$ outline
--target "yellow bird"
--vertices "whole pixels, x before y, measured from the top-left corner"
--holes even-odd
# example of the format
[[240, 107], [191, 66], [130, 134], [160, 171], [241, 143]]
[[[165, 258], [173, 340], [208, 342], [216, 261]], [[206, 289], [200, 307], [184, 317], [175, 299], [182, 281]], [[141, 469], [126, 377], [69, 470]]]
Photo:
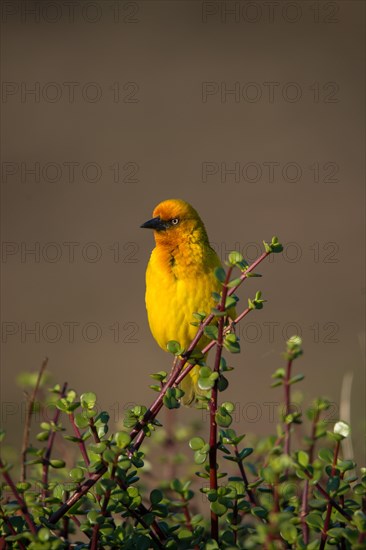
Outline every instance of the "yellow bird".
[[[195, 320], [192, 314], [199, 311], [209, 314], [215, 303], [212, 293], [221, 291], [221, 285], [214, 275], [215, 268], [221, 266], [220, 259], [210, 245], [204, 225], [197, 211], [188, 203], [179, 199], [164, 200], [153, 210], [153, 218], [141, 225], [141, 227], [153, 229], [156, 246], [153, 250], [146, 270], [146, 293], [145, 298], [149, 325], [153, 336], [161, 348], [167, 352], [167, 343], [172, 340], [178, 341], [183, 348], [187, 348], [197, 332], [197, 327], [190, 324]], [[195, 366], [183, 381], [181, 386], [185, 393], [182, 402], [189, 405], [197, 394], [206, 394], [198, 386], [199, 367]], [[208, 343], [204, 336], [197, 347], [201, 350]]]

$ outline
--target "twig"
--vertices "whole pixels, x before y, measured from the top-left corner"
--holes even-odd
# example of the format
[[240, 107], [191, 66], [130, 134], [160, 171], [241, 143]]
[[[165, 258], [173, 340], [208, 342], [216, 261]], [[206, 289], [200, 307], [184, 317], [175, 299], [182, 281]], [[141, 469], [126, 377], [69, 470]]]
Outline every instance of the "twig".
[[[338, 504], [327, 492], [319, 483], [320, 482], [315, 482], [315, 486], [317, 489], [339, 513], [345, 517], [349, 522], [352, 521], [352, 517], [340, 506]], [[309, 480], [312, 480], [312, 475], [306, 470], [304, 470], [305, 475], [307, 476]]]
[[[48, 485], [49, 463], [51, 454], [56, 434], [56, 431], [52, 431], [48, 439], [45, 455], [44, 456], [42, 476], [42, 485], [43, 483], [42, 492], [42, 500], [44, 501], [48, 494]], [[61, 412], [61, 410], [57, 408], [53, 419], [53, 423], [57, 428], [57, 426]], [[65, 382], [62, 389], [60, 393], [61, 398], [65, 396], [67, 387], [67, 383]]]
[[[309, 483], [309, 479], [306, 479], [304, 483], [300, 516], [302, 528], [304, 542], [306, 545], [309, 544], [309, 527], [306, 522], [306, 518], [308, 514]], [[309, 457], [309, 463], [312, 464], [314, 457], [314, 453], [316, 438], [316, 430], [317, 426], [320, 416], [320, 412], [319, 407], [315, 413], [312, 423], [311, 435], [310, 440], [311, 438], [310, 446], [308, 451]]]
[[82, 455], [87, 468], [90, 466], [90, 460], [88, 456], [85, 444], [83, 440], [82, 439], [81, 433], [79, 429], [76, 425], [74, 415], [73, 413], [69, 413], [68, 415], [71, 423], [72, 424], [75, 435], [78, 439], [78, 444], [80, 451]]
[[[140, 504], [137, 510], [132, 509], [128, 507], [127, 509], [133, 517], [135, 517], [136, 521], [141, 524], [144, 528], [148, 530], [150, 535], [155, 542], [159, 548], [165, 548], [160, 539], [164, 540], [165, 536], [155, 520], [149, 527], [143, 518], [143, 516], [149, 512], [144, 505]], [[120, 478], [116, 478], [116, 482], [125, 492], [126, 486]], [[154, 531], [151, 529], [154, 528]]]
[[20, 495], [11, 477], [5, 469], [5, 466], [0, 458], [0, 466], [1, 472], [6, 482], [12, 490], [13, 494], [19, 505], [22, 513], [27, 524], [32, 534], [36, 534], [36, 528], [34, 523], [29, 513], [27, 506], [25, 502]]
[[185, 515], [187, 528], [192, 532], [193, 532], [193, 529], [191, 521], [191, 517], [189, 509], [189, 501], [188, 501], [181, 495], [182, 500], [183, 502], [182, 506], [184, 515]]
[[[16, 535], [17, 533], [9, 519], [5, 514], [1, 506], [0, 507], [0, 517], [3, 519], [11, 533], [13, 534], [11, 535]], [[26, 548], [20, 540], [17, 541], [17, 542], [20, 549], [23, 550]], [[3, 548], [6, 548], [6, 544], [5, 542], [5, 547]]]
[[284, 380], [285, 400], [285, 434], [284, 449], [284, 453], [288, 455], [290, 454], [290, 438], [291, 422], [287, 422], [286, 418], [290, 413], [290, 383], [291, 375], [292, 359], [289, 359], [287, 364], [286, 375]]
[[[67, 541], [68, 543], [69, 535], [69, 525], [70, 519], [68, 516], [64, 516], [63, 519], [62, 524], [63, 522], [62, 529], [62, 535], [66, 543]], [[68, 491], [65, 491], [64, 501], [65, 499], [66, 501], [69, 495]]]
[[29, 444], [29, 440], [31, 424], [31, 420], [33, 409], [34, 404], [41, 380], [44, 371], [48, 363], [48, 358], [46, 357], [42, 362], [34, 388], [30, 398], [27, 403], [27, 409], [24, 428], [21, 452], [21, 468], [20, 479], [23, 483], [26, 479], [26, 468], [27, 452]]
[[244, 483], [245, 489], [248, 495], [248, 497], [250, 501], [253, 505], [257, 505], [256, 499], [253, 492], [252, 491], [248, 486], [250, 485], [249, 484], [245, 471], [242, 461], [240, 457], [237, 445], [234, 445], [234, 450], [240, 472], [241, 475]]
[[[328, 502], [326, 515], [321, 535], [321, 540], [319, 550], [324, 550], [327, 538], [327, 532], [329, 528], [333, 504], [330, 500]], [[335, 447], [334, 452], [331, 472], [330, 477], [334, 477], [336, 470], [336, 466], [339, 452], [340, 448], [340, 441], [338, 440]]]
[[[211, 391], [211, 397], [209, 405], [210, 416], [209, 457], [210, 489], [217, 491], [218, 486], [217, 479], [217, 423], [216, 418], [218, 394], [218, 380], [217, 378]], [[222, 354], [223, 344], [224, 317], [220, 315], [218, 322], [218, 333], [214, 369], [213, 369], [215, 373], [219, 374], [220, 363]], [[218, 308], [221, 312], [225, 312], [225, 306], [228, 290], [228, 284], [232, 271], [232, 266], [228, 271], [223, 286], [221, 300]], [[211, 538], [218, 542], [219, 538], [219, 526], [218, 515], [211, 510]]]

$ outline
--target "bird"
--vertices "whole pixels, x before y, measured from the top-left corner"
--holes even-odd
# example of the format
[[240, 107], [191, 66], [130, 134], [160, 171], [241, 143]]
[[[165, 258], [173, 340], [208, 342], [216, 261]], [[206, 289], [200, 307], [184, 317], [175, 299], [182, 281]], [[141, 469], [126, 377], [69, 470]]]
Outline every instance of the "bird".
[[[221, 284], [214, 274], [215, 268], [221, 267], [221, 262], [216, 252], [210, 245], [205, 226], [198, 213], [189, 203], [181, 199], [168, 199], [158, 204], [153, 211], [153, 217], [139, 227], [154, 230], [155, 247], [152, 251], [146, 270], [146, 286], [145, 301], [149, 326], [154, 339], [163, 350], [167, 351], [167, 343], [173, 340], [178, 342], [186, 350], [199, 329], [191, 323], [195, 320], [192, 313], [205, 312], [207, 316], [216, 303], [212, 293], [221, 291]], [[208, 394], [198, 387], [199, 368], [197, 364], [182, 381], [180, 387], [185, 392], [181, 400], [182, 404], [189, 405], [196, 401], [198, 396]], [[197, 350], [202, 350], [209, 340], [204, 336], [197, 345]]]

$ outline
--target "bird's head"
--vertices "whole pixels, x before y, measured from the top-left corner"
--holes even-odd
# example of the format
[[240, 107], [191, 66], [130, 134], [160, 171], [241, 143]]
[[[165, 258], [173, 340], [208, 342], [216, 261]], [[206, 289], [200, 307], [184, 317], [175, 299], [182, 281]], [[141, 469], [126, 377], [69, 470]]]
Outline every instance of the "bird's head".
[[153, 229], [156, 243], [164, 245], [174, 245], [189, 240], [194, 233], [198, 233], [197, 237], [201, 240], [207, 242], [208, 240], [204, 225], [196, 210], [188, 203], [180, 199], [170, 199], [162, 202], [156, 206], [153, 212], [153, 218], [141, 225], [142, 228], [148, 228]]

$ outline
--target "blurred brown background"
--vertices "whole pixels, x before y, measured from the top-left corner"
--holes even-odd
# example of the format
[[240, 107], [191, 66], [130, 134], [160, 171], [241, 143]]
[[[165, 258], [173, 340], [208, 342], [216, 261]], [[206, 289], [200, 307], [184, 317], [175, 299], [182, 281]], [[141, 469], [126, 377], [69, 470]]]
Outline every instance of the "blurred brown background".
[[[23, 370], [36, 370], [46, 355], [55, 383], [65, 381], [80, 391], [97, 391], [99, 408], [108, 410], [115, 421], [122, 419], [124, 409], [134, 402], [148, 404], [153, 398], [148, 373], [170, 368], [170, 358], [157, 347], [149, 332], [144, 305], [144, 273], [153, 243], [152, 234], [139, 228], [158, 202], [166, 198], [184, 198], [196, 207], [205, 222], [211, 241], [224, 260], [227, 252], [237, 248], [251, 261], [259, 254], [262, 240], [277, 234], [286, 247], [283, 254], [260, 266], [261, 279], [249, 279], [240, 292], [242, 306], [260, 288], [268, 301], [263, 311], [252, 313], [240, 329], [242, 353], [229, 359], [235, 367], [225, 399], [237, 402], [236, 428], [248, 433], [273, 433], [283, 393], [270, 389], [270, 374], [284, 363], [280, 356], [286, 339], [294, 333], [302, 333], [305, 353], [294, 369], [307, 375], [301, 386], [305, 405], [320, 394], [334, 401], [328, 420], [338, 420], [340, 395], [344, 374], [354, 373], [351, 404], [354, 448], [359, 460], [364, 460], [364, 254], [364, 72], [363, 67], [364, 3], [359, 1], [313, 2], [302, 1], [286, 2], [105, 1], [45, 2], [2, 1], [2, 358], [2, 420], [10, 442], [19, 444], [24, 417], [24, 399], [14, 377]], [[203, 417], [199, 411], [183, 409], [178, 413], [181, 422]]]

